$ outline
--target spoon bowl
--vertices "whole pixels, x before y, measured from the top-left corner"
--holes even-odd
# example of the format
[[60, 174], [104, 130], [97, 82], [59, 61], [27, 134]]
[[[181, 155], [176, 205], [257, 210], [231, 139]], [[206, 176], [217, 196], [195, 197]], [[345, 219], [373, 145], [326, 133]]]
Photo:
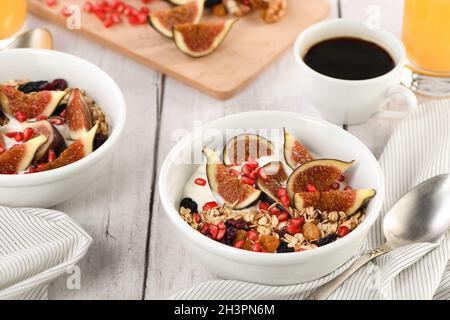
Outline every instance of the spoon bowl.
[[35, 28], [22, 33], [8, 40], [8, 44], [3, 48], [6, 49], [25, 48], [48, 49], [53, 49], [53, 37], [49, 30], [42, 28]]

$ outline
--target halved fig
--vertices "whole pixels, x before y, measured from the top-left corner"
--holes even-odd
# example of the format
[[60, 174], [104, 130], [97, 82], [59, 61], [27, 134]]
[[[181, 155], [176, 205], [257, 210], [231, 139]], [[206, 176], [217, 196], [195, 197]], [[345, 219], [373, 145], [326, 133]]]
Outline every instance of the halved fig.
[[262, 167], [262, 169], [267, 177], [265, 180], [260, 174], [258, 177], [256, 183], [257, 188], [263, 192], [267, 195], [274, 201], [280, 203], [277, 193], [280, 188], [284, 187], [286, 181], [288, 177], [281, 161], [273, 161]]
[[45, 162], [48, 158], [48, 154], [49, 150], [53, 150], [57, 157], [65, 150], [66, 146], [65, 139], [61, 134], [50, 122], [46, 120], [41, 120], [43, 121], [29, 122], [23, 124], [24, 129], [28, 128], [32, 128], [35, 135], [43, 135], [48, 139], [37, 151], [35, 157], [35, 162]]
[[197, 58], [207, 56], [216, 50], [227, 36], [233, 25], [238, 20], [234, 19], [230, 19], [225, 21], [217, 23], [203, 23], [199, 24], [187, 23], [175, 25], [173, 31], [175, 44], [180, 51], [191, 57]]
[[355, 161], [348, 162], [332, 159], [319, 159], [317, 160], [312, 160], [305, 163], [293, 171], [288, 180], [286, 188], [291, 199], [293, 199], [294, 194], [305, 191], [311, 191], [310, 188], [314, 188], [314, 191], [318, 191], [321, 192], [330, 190], [331, 184], [337, 180], [343, 172], [344, 172], [353, 165]]
[[94, 127], [86, 134], [84, 136], [73, 143], [66, 149], [62, 152], [60, 156], [53, 161], [49, 162], [44, 166], [43, 171], [51, 170], [55, 169], [60, 168], [73, 163], [80, 160], [85, 157], [89, 155], [93, 152], [93, 146], [94, 138], [96, 134], [98, 127], [98, 123], [96, 123]]
[[320, 210], [329, 212], [334, 211], [343, 211], [349, 216], [357, 212], [360, 208], [366, 204], [368, 200], [374, 197], [377, 192], [373, 189], [362, 189], [358, 190], [337, 191], [315, 192], [304, 192], [296, 193], [294, 197], [295, 206], [298, 211], [308, 207], [312, 207]]
[[294, 169], [303, 164], [314, 159], [308, 150], [303, 146], [299, 140], [298, 140], [290, 133], [284, 128], [284, 157], [286, 162], [288, 166]]
[[268, 156], [272, 155], [274, 151], [274, 147], [272, 143], [263, 137], [257, 135], [251, 134], [244, 134], [235, 137], [228, 142], [224, 149], [223, 153], [224, 163], [228, 165], [242, 164], [250, 159], [255, 160], [259, 158], [264, 156]]
[[73, 89], [69, 97], [65, 114], [65, 121], [68, 128], [68, 134], [70, 139], [75, 140], [79, 139], [87, 133], [92, 127], [92, 120], [90, 111], [88, 106], [80, 89]]
[[42, 91], [34, 93], [26, 94], [11, 86], [0, 85], [0, 105], [4, 112], [12, 116], [18, 112], [22, 112], [26, 115], [28, 119], [33, 119], [41, 115], [49, 117], [54, 111], [62, 99], [66, 95], [65, 91]]
[[5, 152], [0, 155], [0, 174], [10, 174], [15, 173], [26, 170], [31, 163], [35, 156], [35, 154], [39, 147], [47, 141], [46, 137], [41, 135], [23, 144], [19, 144], [15, 145]]
[[204, 153], [207, 159], [206, 167], [206, 171], [209, 184], [213, 192], [221, 196], [225, 203], [232, 206], [236, 209], [246, 208], [257, 200], [262, 192], [247, 184], [243, 183], [241, 179], [231, 174], [228, 166], [224, 165], [220, 160], [216, 152], [208, 148], [204, 148]]
[[169, 38], [173, 38], [173, 29], [175, 25], [186, 23], [190, 23], [195, 24], [199, 23], [203, 13], [204, 0], [192, 0], [184, 5], [162, 10], [151, 13], [148, 17], [148, 21], [150, 25], [157, 31], [163, 35]]

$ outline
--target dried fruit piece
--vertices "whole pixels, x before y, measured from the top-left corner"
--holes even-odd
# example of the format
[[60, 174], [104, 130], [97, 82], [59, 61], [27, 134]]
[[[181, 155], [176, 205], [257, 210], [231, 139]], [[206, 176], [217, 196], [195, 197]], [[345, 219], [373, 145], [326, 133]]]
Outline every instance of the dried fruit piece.
[[316, 209], [328, 212], [339, 211], [345, 212], [349, 216], [358, 211], [367, 201], [375, 196], [376, 192], [374, 189], [362, 189], [358, 190], [338, 191], [329, 191], [321, 193], [317, 192], [306, 192], [296, 193], [294, 197], [296, 210], [301, 210], [307, 207], [313, 207]]
[[221, 44], [228, 34], [236, 20], [234, 19], [230, 19], [225, 21], [217, 23], [206, 23], [196, 24], [188, 23], [176, 25], [173, 30], [174, 38], [175, 43], [179, 50], [189, 56], [195, 58], [207, 56], [216, 50]]
[[67, 107], [65, 111], [65, 121], [67, 125], [68, 129], [69, 138], [73, 140], [77, 140], [86, 134], [92, 127], [92, 123], [91, 114], [88, 106], [80, 89], [74, 89], [71, 93], [68, 100]]
[[313, 160], [313, 158], [309, 151], [290, 133], [284, 128], [284, 157], [287, 164], [293, 169], [297, 168], [298, 166], [303, 164], [309, 161]]
[[321, 236], [321, 232], [320, 230], [314, 223], [310, 222], [304, 224], [302, 230], [303, 235], [305, 238], [306, 239], [312, 241], [319, 239]]
[[331, 243], [337, 240], [337, 234], [333, 233], [326, 236], [315, 241], [315, 244], [320, 247], [321, 246]]
[[36, 93], [26, 94], [13, 87], [0, 85], [0, 105], [4, 112], [12, 116], [18, 112], [23, 112], [28, 119], [33, 119], [41, 115], [50, 116], [65, 95], [65, 91], [41, 91]]
[[191, 213], [198, 213], [198, 207], [197, 203], [190, 198], [186, 198], [182, 199], [182, 200], [180, 204], [180, 208], [181, 207], [192, 210], [191, 211]]
[[286, 188], [291, 199], [293, 198], [294, 194], [299, 192], [308, 191], [306, 187], [310, 184], [309, 190], [313, 186], [316, 190], [320, 192], [329, 190], [332, 183], [338, 179], [341, 174], [354, 164], [355, 161], [347, 162], [331, 159], [321, 159], [319, 160], [312, 160], [302, 165], [296, 169], [294, 171], [289, 177]]
[[48, 84], [48, 81], [38, 81], [34, 82], [28, 82], [19, 86], [17, 89], [22, 92], [27, 94], [30, 93], [35, 92], [42, 91], [44, 87]]
[[204, 154], [206, 155], [207, 159], [206, 169], [208, 181], [212, 191], [221, 196], [226, 203], [232, 206], [236, 209], [241, 209], [249, 206], [259, 198], [261, 192], [250, 185], [244, 183], [237, 177], [231, 174], [228, 167], [222, 163], [216, 153], [212, 150], [208, 148], [204, 148]]
[[40, 146], [46, 142], [46, 136], [41, 135], [25, 143], [26, 144], [15, 145], [1, 155], [0, 156], [0, 174], [7, 174], [14, 173], [26, 170], [32, 161], [34, 157], [36, 152]]
[[73, 163], [87, 156], [93, 152], [93, 143], [96, 132], [98, 128], [98, 122], [87, 134], [73, 143], [65, 150], [61, 154], [55, 161], [49, 162], [43, 166], [42, 171], [53, 170]]
[[[223, 154], [224, 162], [226, 165], [241, 164], [250, 160], [255, 160], [259, 158], [264, 156], [268, 156], [272, 155], [274, 151], [274, 147], [272, 143], [263, 137], [257, 135], [251, 134], [244, 134], [235, 137], [228, 142], [224, 149]], [[256, 167], [251, 169], [256, 169], [258, 165], [256, 162]]]
[[200, 20], [203, 13], [204, 0], [194, 0], [196, 1], [191, 1], [181, 6], [173, 8], [161, 10], [150, 14], [148, 17], [148, 21], [151, 26], [157, 31], [163, 35], [169, 38], [173, 38], [173, 30], [174, 26], [184, 23], [188, 23], [197, 24]]
[[256, 184], [257, 188], [263, 192], [268, 196], [274, 201], [279, 203], [284, 206], [286, 204], [281, 201], [282, 194], [280, 197], [278, 194], [281, 188], [283, 188], [287, 179], [288, 178], [282, 163], [277, 161], [266, 164], [263, 168], [264, 171], [267, 175], [267, 179], [263, 179], [261, 176], [257, 178]]
[[48, 152], [51, 148], [57, 157], [63, 152], [66, 147], [65, 140], [61, 134], [50, 122], [46, 120], [31, 122], [23, 124], [24, 130], [24, 139], [27, 140], [25, 136], [25, 132], [28, 128], [33, 130], [33, 136], [43, 135], [48, 139], [37, 151], [34, 159], [38, 162], [45, 162], [48, 158]]

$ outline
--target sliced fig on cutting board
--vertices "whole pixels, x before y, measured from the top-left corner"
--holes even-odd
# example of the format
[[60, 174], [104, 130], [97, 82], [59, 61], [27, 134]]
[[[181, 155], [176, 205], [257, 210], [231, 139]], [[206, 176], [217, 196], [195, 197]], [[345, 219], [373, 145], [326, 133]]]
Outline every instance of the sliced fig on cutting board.
[[18, 112], [22, 112], [26, 115], [28, 119], [33, 119], [41, 115], [49, 117], [54, 111], [62, 99], [66, 95], [65, 91], [42, 91], [34, 93], [26, 94], [11, 86], [6, 86], [0, 85], [0, 105], [4, 112], [13, 117]]
[[296, 209], [300, 211], [305, 208], [310, 207], [328, 212], [335, 211], [340, 211], [344, 212], [349, 216], [357, 212], [360, 208], [366, 204], [368, 200], [374, 197], [377, 192], [373, 189], [361, 189], [359, 190], [333, 191], [319, 192], [304, 192], [296, 193], [294, 197], [295, 205]]
[[207, 159], [206, 167], [206, 171], [209, 184], [213, 192], [219, 195], [228, 205], [232, 206], [236, 209], [242, 209], [248, 207], [258, 199], [261, 193], [262, 192], [249, 185], [242, 182], [242, 180], [230, 173], [230, 168], [222, 163], [215, 151], [205, 147], [204, 152]]
[[187, 23], [175, 25], [173, 30], [174, 40], [176, 45], [180, 51], [191, 57], [197, 58], [207, 56], [216, 50], [222, 43], [230, 31], [233, 25], [238, 20], [230, 19], [225, 21], [217, 23], [203, 23], [199, 24]]
[[68, 128], [68, 134], [70, 139], [76, 140], [84, 136], [92, 127], [92, 120], [90, 111], [88, 106], [80, 89], [74, 89], [71, 93], [68, 100], [67, 107], [65, 113], [65, 121]]
[[157, 31], [166, 37], [173, 38], [173, 29], [176, 25], [185, 23], [198, 24], [203, 14], [204, 0], [195, 0], [187, 3], [183, 5], [168, 9], [158, 11], [151, 13], [148, 17], [148, 21], [150, 25]]
[[98, 123], [96, 123], [94, 127], [86, 134], [84, 136], [73, 143], [66, 149], [62, 152], [60, 156], [53, 161], [49, 162], [44, 166], [43, 171], [57, 169], [73, 163], [80, 160], [85, 157], [89, 155], [93, 152], [93, 146], [94, 138], [96, 134], [98, 127]]
[[35, 138], [34, 138], [23, 144], [19, 144], [15, 145], [1, 155], [0, 156], [0, 174], [8, 174], [15, 173], [26, 170], [33, 160], [36, 152], [40, 146], [46, 142], [46, 136], [41, 135]]
[[257, 135], [251, 134], [244, 134], [235, 137], [228, 142], [224, 149], [223, 153], [224, 163], [227, 165], [234, 165], [241, 164], [248, 161], [250, 159], [255, 160], [259, 158], [264, 156], [268, 156], [272, 155], [274, 151], [274, 147], [272, 143], [263, 137]]
[[53, 150], [57, 157], [65, 150], [66, 146], [65, 139], [61, 134], [50, 122], [46, 120], [41, 120], [43, 121], [29, 122], [23, 124], [24, 129], [29, 128], [33, 129], [34, 136], [43, 135], [48, 139], [37, 151], [35, 157], [35, 162], [45, 162], [48, 158], [48, 154], [49, 150]]
[[355, 161], [348, 162], [332, 159], [320, 159], [316, 160], [312, 160], [305, 163], [293, 171], [289, 178], [286, 186], [289, 196], [293, 199], [294, 194], [305, 191], [310, 191], [307, 187], [313, 187], [315, 191], [321, 192], [330, 190], [331, 184], [337, 180], [341, 175], [344, 172], [353, 165]]
[[258, 177], [256, 183], [257, 188], [269, 196], [272, 200], [281, 204], [277, 195], [278, 190], [284, 186], [288, 177], [281, 161], [275, 161], [269, 163], [262, 167], [266, 180], [260, 174]]
[[286, 162], [292, 169], [296, 169], [299, 166], [309, 161], [313, 160], [313, 158], [309, 151], [303, 146], [299, 140], [298, 140], [290, 133], [284, 128], [284, 157]]

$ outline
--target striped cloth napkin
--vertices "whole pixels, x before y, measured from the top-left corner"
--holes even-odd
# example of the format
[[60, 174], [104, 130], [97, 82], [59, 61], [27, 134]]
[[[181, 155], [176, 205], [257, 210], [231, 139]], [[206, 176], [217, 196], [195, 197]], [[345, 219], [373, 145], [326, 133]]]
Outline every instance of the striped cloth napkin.
[[0, 300], [12, 299], [42, 300], [47, 299], [47, 287], [50, 281], [65, 273], [83, 257], [92, 242], [92, 238], [76, 223], [62, 212], [44, 209], [34, 209], [28, 208], [16, 209], [0, 206]]
[[[386, 186], [386, 196], [380, 219], [376, 222], [371, 231], [362, 251], [374, 248], [383, 243], [382, 222], [385, 213], [403, 194], [416, 185], [436, 175], [450, 172], [450, 100], [442, 100], [421, 105], [416, 111], [401, 122], [388, 143], [380, 159], [380, 164], [385, 174]], [[328, 299], [427, 299], [450, 300], [450, 231], [437, 244], [418, 244], [399, 248], [370, 262], [358, 271], [334, 292]], [[200, 284], [192, 288], [174, 295], [172, 299], [301, 299], [308, 297], [317, 288], [344, 271], [355, 258], [331, 274], [317, 280], [296, 285], [282, 286], [270, 286], [227, 280], [214, 280]]]

